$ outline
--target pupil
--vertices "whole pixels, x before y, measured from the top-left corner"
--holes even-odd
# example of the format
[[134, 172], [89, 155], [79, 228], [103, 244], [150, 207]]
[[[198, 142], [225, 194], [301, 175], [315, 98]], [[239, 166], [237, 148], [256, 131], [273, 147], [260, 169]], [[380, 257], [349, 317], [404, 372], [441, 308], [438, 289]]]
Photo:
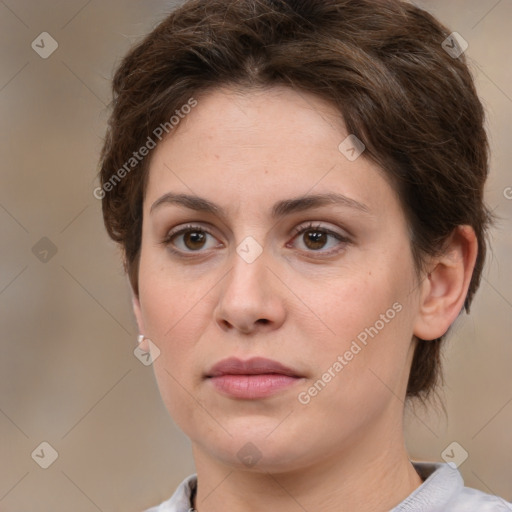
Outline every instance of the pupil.
[[312, 242], [313, 247], [310, 246], [310, 244], [306, 243], [307, 246], [311, 248], [318, 249], [324, 246], [326, 241], [325, 240], [326, 234], [320, 231], [308, 231], [307, 240], [311, 242]]
[[[205, 236], [204, 233], [199, 232], [195, 231], [191, 231], [186, 234], [185, 239], [185, 243], [189, 248], [194, 249], [200, 248], [204, 243]], [[190, 244], [190, 246], [188, 242], [192, 242]]]

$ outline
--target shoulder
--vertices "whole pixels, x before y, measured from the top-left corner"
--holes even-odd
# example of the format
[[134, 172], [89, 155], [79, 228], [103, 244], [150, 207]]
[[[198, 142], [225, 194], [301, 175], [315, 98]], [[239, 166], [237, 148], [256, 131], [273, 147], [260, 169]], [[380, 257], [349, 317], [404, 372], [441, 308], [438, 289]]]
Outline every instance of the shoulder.
[[186, 478], [181, 482], [172, 496], [167, 500], [158, 505], [145, 510], [144, 512], [189, 512], [191, 510], [191, 504], [190, 500], [192, 493], [196, 486], [197, 482], [197, 474], [192, 474]]
[[479, 512], [512, 512], [512, 503], [508, 502], [500, 497], [488, 494], [472, 488], [465, 487], [449, 501], [448, 506], [449, 506], [448, 510], [452, 512], [461, 512], [471, 510], [476, 510]]
[[512, 504], [503, 499], [472, 488], [465, 487], [463, 479], [457, 468], [445, 463], [413, 462], [413, 465], [423, 481], [422, 485], [418, 488], [391, 512], [508, 512], [512, 512]]

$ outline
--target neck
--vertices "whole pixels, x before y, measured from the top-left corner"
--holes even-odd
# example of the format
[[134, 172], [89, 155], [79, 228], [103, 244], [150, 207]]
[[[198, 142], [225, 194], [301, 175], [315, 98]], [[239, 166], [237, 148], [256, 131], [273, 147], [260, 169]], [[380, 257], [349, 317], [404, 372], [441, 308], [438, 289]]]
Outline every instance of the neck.
[[322, 510], [326, 512], [347, 512], [357, 510], [361, 512], [386, 512], [397, 505], [419, 486], [422, 482], [408, 458], [403, 442], [382, 446], [382, 438], [377, 437], [375, 443], [368, 443], [368, 439], [362, 440], [343, 452], [333, 453], [313, 465], [279, 473], [241, 469], [221, 464], [193, 446], [198, 478], [198, 488], [193, 507], [198, 512], [223, 512], [227, 510], [241, 510], [249, 512], [262, 512], [270, 509], [290, 512], [300, 510]]

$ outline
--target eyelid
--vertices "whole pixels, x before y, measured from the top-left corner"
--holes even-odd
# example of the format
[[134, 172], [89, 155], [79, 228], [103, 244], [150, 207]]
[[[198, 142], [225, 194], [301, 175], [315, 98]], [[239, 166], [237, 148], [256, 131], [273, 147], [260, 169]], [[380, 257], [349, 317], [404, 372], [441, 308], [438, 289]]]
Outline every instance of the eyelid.
[[[176, 235], [180, 235], [189, 231], [201, 231], [206, 233], [215, 238], [219, 238], [214, 234], [212, 229], [198, 224], [186, 223], [188, 224], [178, 226], [177, 228], [174, 228], [166, 233], [161, 243], [164, 245], [170, 244], [172, 238], [176, 236]], [[189, 252], [194, 252], [193, 250]]]
[[352, 242], [350, 235], [340, 233], [323, 225], [322, 222], [315, 222], [311, 221], [306, 224], [300, 225], [293, 229], [294, 234], [291, 244], [302, 234], [307, 231], [312, 231], [317, 230], [337, 239], [339, 242], [336, 247], [326, 250], [321, 249], [316, 251], [312, 250], [301, 252], [306, 252], [309, 256], [321, 258], [335, 255], [341, 252], [344, 248], [338, 247], [341, 245], [346, 245]]
[[[213, 235], [210, 228], [208, 227], [208, 223], [197, 224], [190, 222], [189, 223], [181, 224], [174, 228], [168, 231], [165, 236], [167, 237], [171, 237], [179, 233], [190, 230], [190, 231], [194, 230], [200, 230], [208, 233]], [[207, 228], [203, 225], [206, 224]]]
[[309, 221], [305, 224], [301, 224], [293, 229], [294, 236], [308, 230], [319, 230], [340, 238], [348, 239], [350, 235], [340, 233], [326, 226], [320, 221]]

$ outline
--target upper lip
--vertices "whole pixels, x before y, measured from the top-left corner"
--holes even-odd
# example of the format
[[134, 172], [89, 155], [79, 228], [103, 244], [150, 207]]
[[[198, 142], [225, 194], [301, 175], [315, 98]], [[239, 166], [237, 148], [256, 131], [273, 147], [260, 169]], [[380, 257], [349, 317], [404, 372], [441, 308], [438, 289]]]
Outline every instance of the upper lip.
[[221, 360], [217, 363], [207, 372], [206, 377], [216, 377], [224, 375], [248, 375], [269, 374], [273, 373], [297, 377], [301, 377], [296, 371], [276, 361], [260, 357], [255, 357], [244, 361], [234, 357]]

